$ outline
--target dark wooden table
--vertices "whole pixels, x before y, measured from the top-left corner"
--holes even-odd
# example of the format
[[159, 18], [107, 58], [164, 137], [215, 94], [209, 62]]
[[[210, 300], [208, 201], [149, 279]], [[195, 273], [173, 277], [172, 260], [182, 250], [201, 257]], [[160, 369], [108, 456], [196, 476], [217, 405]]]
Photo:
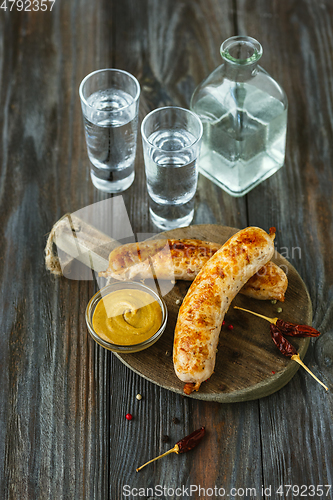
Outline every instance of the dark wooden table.
[[[7, 10], [0, 8], [0, 231], [1, 235], [0, 422], [0, 499], [8, 500], [159, 498], [187, 498], [186, 488], [201, 486], [207, 493], [192, 492], [192, 498], [216, 498], [208, 488], [225, 488], [228, 498], [300, 498], [333, 498], [331, 491], [316, 486], [332, 484], [333, 292], [333, 133], [333, 3], [329, 0], [95, 0], [56, 0], [53, 10], [21, 12], [7, 0]], [[290, 249], [289, 259], [307, 284], [313, 307], [313, 323], [323, 334], [311, 344], [304, 361], [332, 389], [328, 394], [301, 369], [284, 389], [264, 399], [242, 403], [222, 404], [197, 401], [166, 391], [132, 373], [112, 354], [95, 344], [87, 334], [84, 316], [86, 304], [94, 292], [94, 282], [55, 278], [45, 270], [43, 253], [47, 235], [55, 221], [65, 214], [109, 197], [94, 189], [90, 181], [78, 92], [79, 81], [92, 70], [113, 66], [133, 73], [141, 83], [140, 120], [152, 109], [169, 103], [188, 107], [192, 92], [199, 82], [221, 63], [219, 49], [222, 40], [239, 33], [256, 37], [264, 47], [262, 65], [284, 88], [290, 101], [286, 166], [243, 198], [232, 198], [201, 175], [196, 198], [195, 224], [212, 223], [237, 227], [252, 225], [278, 227], [278, 247]], [[148, 215], [141, 140], [139, 136], [135, 183], [123, 195], [134, 233], [155, 232]], [[135, 468], [203, 424], [208, 432], [204, 443], [187, 455], [170, 456], [136, 474]], [[290, 490], [285, 486], [277, 492], [280, 485], [314, 485], [315, 490]], [[125, 496], [131, 488], [154, 488], [160, 485], [162, 490], [135, 490]], [[128, 411], [135, 417], [129, 423], [124, 417]], [[300, 247], [301, 253], [290, 254], [293, 247]], [[163, 443], [163, 435], [169, 435], [171, 443]], [[137, 392], [144, 398], [136, 401]]]

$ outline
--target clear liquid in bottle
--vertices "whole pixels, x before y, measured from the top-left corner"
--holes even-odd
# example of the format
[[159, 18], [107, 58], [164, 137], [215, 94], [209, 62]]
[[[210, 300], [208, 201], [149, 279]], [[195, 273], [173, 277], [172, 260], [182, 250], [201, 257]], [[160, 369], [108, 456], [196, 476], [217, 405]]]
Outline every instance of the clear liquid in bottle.
[[287, 122], [287, 99], [281, 87], [261, 68], [257, 64], [262, 52], [260, 44], [249, 37], [233, 37], [222, 44], [221, 52], [226, 62], [218, 68], [197, 88], [192, 97], [191, 108], [200, 118], [203, 124], [203, 134], [201, 154], [199, 160], [199, 171], [233, 196], [242, 196], [284, 165]]

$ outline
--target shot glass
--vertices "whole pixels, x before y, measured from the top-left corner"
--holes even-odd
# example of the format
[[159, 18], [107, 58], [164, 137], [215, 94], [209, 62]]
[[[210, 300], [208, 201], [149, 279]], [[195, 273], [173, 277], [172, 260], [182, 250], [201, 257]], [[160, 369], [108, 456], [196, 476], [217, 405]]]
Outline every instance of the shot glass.
[[203, 128], [200, 120], [197, 115], [190, 111], [179, 107], [163, 107], [153, 111], [144, 118], [141, 128], [147, 187], [149, 198], [149, 207], [151, 219], [156, 226], [164, 230], [187, 226], [191, 223], [194, 213], [194, 198], [197, 186], [198, 172], [197, 161], [200, 151], [200, 147]]
[[94, 186], [100, 190], [111, 193], [116, 193], [124, 191], [133, 183], [135, 174], [134, 167], [136, 153], [138, 120], [138, 109], [140, 93], [140, 86], [136, 78], [125, 71], [114, 69], [102, 69], [87, 75], [80, 84], [79, 91], [83, 116], [88, 155], [91, 163], [90, 175]]

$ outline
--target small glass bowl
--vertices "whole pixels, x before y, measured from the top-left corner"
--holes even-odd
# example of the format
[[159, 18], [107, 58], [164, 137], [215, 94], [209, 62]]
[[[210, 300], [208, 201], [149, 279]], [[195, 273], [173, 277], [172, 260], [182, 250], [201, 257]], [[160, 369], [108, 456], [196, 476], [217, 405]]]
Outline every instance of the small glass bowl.
[[[90, 300], [86, 309], [86, 321], [89, 332], [92, 338], [101, 346], [111, 351], [124, 354], [127, 353], [134, 353], [145, 349], [151, 346], [160, 338], [164, 331], [166, 326], [168, 313], [166, 305], [163, 299], [154, 291], [150, 288], [138, 282], [118, 282], [107, 285], [97, 292]], [[94, 312], [97, 305], [102, 298], [112, 292], [124, 289], [131, 289], [140, 290], [149, 294], [157, 301], [161, 308], [162, 312], [162, 321], [159, 329], [153, 336], [143, 342], [132, 345], [120, 345], [108, 342], [100, 337], [93, 328], [93, 323], [92, 321]]]

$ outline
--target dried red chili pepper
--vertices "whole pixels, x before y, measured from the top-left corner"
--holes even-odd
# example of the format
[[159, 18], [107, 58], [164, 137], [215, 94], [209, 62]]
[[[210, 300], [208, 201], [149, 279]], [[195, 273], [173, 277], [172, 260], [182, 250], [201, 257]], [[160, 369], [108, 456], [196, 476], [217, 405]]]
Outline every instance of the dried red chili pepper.
[[270, 331], [273, 341], [280, 351], [280, 352], [286, 356], [291, 357], [294, 355], [297, 355], [297, 351], [293, 345], [285, 338], [279, 328], [273, 324], [270, 324]]
[[293, 345], [282, 335], [285, 334], [298, 337], [315, 336], [321, 334], [311, 327], [304, 325], [298, 325], [283, 321], [277, 318], [270, 318], [246, 309], [236, 306], [233, 308], [245, 311], [260, 317], [270, 322], [270, 330], [272, 338], [275, 344], [279, 349], [281, 353], [288, 357], [289, 357], [300, 365], [321, 385], [328, 391], [328, 389], [309, 369], [303, 362]]
[[302, 325], [284, 321], [278, 318], [270, 318], [265, 316], [243, 308], [236, 306], [233, 308], [245, 311], [262, 318], [277, 326], [283, 334], [290, 336], [299, 337], [316, 337], [320, 335], [320, 332], [310, 326], [306, 325]]
[[202, 428], [198, 429], [182, 439], [176, 443], [176, 447], [178, 444], [178, 452], [176, 453], [183, 453], [189, 451], [195, 447], [203, 437], [205, 434], [205, 427], [200, 427]]
[[171, 453], [178, 453], [176, 454], [184, 453], [191, 450], [198, 444], [205, 434], [205, 427], [202, 427], [193, 432], [176, 443], [174, 447], [163, 454], [149, 461], [143, 465], [136, 469], [137, 472], [150, 463]]
[[294, 323], [284, 321], [280, 319], [277, 319], [275, 324], [279, 328], [281, 332], [288, 336], [301, 337], [317, 337], [321, 333], [311, 326], [305, 325], [294, 324]]
[[303, 362], [300, 357], [295, 348], [283, 335], [283, 334], [276, 325], [272, 324], [270, 326], [270, 330], [272, 338], [275, 344], [279, 349], [281, 353], [290, 358], [294, 361], [301, 365], [314, 379], [328, 391], [328, 389], [309, 369]]

